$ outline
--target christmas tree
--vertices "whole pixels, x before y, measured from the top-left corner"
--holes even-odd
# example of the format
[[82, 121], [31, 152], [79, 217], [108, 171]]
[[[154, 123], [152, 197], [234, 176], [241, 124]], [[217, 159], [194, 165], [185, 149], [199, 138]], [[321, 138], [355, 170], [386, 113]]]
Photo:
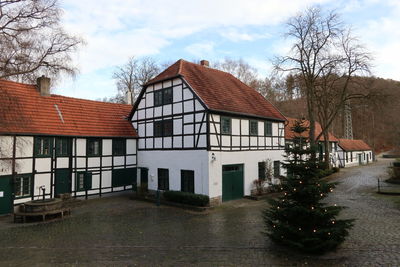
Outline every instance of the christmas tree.
[[345, 240], [349, 230], [353, 224], [353, 220], [340, 220], [336, 218], [344, 207], [335, 205], [331, 206], [325, 203], [321, 202], [334, 188], [336, 184], [327, 182], [318, 178], [319, 169], [317, 161], [310, 157], [311, 153], [311, 149], [307, 141], [301, 134], [307, 130], [299, 120], [292, 129], [296, 134], [293, 144], [286, 148], [287, 161], [283, 164], [287, 171], [287, 177], [283, 179], [281, 186], [283, 194], [280, 198], [269, 200], [270, 207], [264, 211], [263, 215], [265, 223], [266, 235], [277, 243], [303, 252], [320, 254], [335, 249]]

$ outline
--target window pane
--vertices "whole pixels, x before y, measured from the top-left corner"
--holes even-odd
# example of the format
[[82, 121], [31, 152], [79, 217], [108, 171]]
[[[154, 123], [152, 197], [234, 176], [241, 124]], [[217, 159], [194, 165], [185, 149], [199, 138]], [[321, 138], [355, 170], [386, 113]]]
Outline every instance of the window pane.
[[231, 132], [231, 122], [230, 118], [226, 118], [222, 117], [221, 120], [221, 133], [224, 134], [230, 134]]
[[186, 170], [181, 170], [181, 191], [183, 192], [187, 192], [194, 193], [194, 171]]
[[126, 153], [126, 143], [125, 139], [113, 139], [112, 141], [113, 155], [125, 155]]
[[97, 156], [101, 154], [101, 140], [97, 139], [88, 139], [87, 142], [87, 152], [88, 156]]
[[272, 136], [272, 123], [270, 122], [265, 122], [265, 136]]
[[169, 170], [167, 169], [158, 169], [158, 189], [161, 190], [169, 190]]
[[274, 176], [276, 177], [280, 176], [280, 161], [274, 161]]
[[161, 137], [163, 135], [162, 132], [163, 125], [162, 121], [157, 121], [155, 122], [154, 123], [154, 136], [157, 137]]
[[158, 106], [162, 105], [162, 94], [163, 96], [162, 90], [157, 90], [159, 91], [155, 91], [154, 94], [154, 106]]
[[250, 121], [250, 135], [258, 135], [258, 122], [256, 121]]
[[167, 121], [163, 121], [163, 125], [164, 127], [163, 132], [163, 136], [172, 136], [173, 134], [173, 121], [171, 120], [165, 120]]
[[258, 173], [259, 179], [264, 179], [266, 178], [265, 171], [265, 162], [259, 162], [258, 165]]
[[172, 88], [167, 88], [169, 89], [165, 89], [161, 90], [163, 91], [163, 104], [169, 104], [173, 102], [172, 91], [173, 93]]

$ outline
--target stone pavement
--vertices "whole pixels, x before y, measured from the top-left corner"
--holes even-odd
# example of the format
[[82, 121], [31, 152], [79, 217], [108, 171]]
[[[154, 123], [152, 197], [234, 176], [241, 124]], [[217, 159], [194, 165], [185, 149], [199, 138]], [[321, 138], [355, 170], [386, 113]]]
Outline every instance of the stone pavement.
[[377, 177], [385, 174], [388, 161], [383, 160], [368, 166], [348, 168], [342, 171], [333, 178], [341, 183], [327, 201], [350, 207], [343, 212], [343, 218], [356, 218], [355, 226], [351, 231], [349, 237], [338, 251], [321, 256], [308, 256], [288, 251], [273, 244], [262, 235], [263, 225], [260, 214], [266, 205], [264, 201], [240, 200], [227, 203], [207, 213], [198, 213], [165, 206], [158, 207], [151, 203], [129, 200], [129, 195], [122, 195], [89, 200], [73, 210], [73, 215], [65, 220], [38, 224], [13, 225], [10, 218], [0, 218], [0, 266], [47, 266], [51, 265], [118, 266], [250, 266], [299, 266], [303, 265], [318, 266], [400, 266], [400, 208], [389, 198], [374, 194]]

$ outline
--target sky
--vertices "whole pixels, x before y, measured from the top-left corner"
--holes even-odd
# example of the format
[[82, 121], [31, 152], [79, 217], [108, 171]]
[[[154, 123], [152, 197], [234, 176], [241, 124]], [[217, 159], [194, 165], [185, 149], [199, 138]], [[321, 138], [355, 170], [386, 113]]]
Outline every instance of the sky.
[[60, 0], [60, 6], [63, 10], [63, 25], [70, 34], [82, 37], [86, 43], [73, 57], [74, 63], [80, 71], [75, 78], [63, 78], [54, 89], [54, 93], [69, 96], [94, 100], [115, 95], [117, 91], [112, 75], [117, 66], [123, 65], [131, 56], [140, 57], [152, 57], [160, 63], [174, 62], [182, 58], [189, 61], [205, 59], [214, 62], [225, 58], [242, 59], [257, 68], [260, 78], [269, 75], [271, 70], [271, 60], [276, 56], [285, 55], [290, 47], [290, 41], [284, 37], [286, 20], [310, 6], [317, 5], [323, 10], [335, 10], [374, 57], [372, 70], [372, 74], [379, 77], [400, 80], [400, 0], [332, 0], [169, 0]]

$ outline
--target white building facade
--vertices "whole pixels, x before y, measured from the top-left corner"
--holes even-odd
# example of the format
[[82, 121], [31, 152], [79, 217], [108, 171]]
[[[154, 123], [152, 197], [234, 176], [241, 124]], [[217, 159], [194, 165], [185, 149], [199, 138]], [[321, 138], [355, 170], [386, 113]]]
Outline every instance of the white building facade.
[[[134, 107], [131, 117], [132, 123], [138, 134], [138, 164], [140, 171], [138, 183], [147, 184], [149, 190], [168, 190], [185, 191], [209, 196], [213, 203], [239, 198], [250, 194], [253, 187], [253, 181], [259, 178], [259, 163], [268, 159], [275, 161], [275, 174], [280, 175], [280, 163], [283, 159], [284, 147], [284, 124], [285, 118], [275, 110], [276, 117], [242, 112], [239, 105], [237, 110], [231, 111], [230, 106], [219, 103], [219, 109], [212, 108], [213, 98], [212, 94], [218, 94], [222, 87], [216, 86], [212, 83], [226, 85], [226, 94], [233, 94], [235, 90], [250, 90], [248, 102], [254, 98], [258, 101], [265, 101], [268, 108], [275, 109], [264, 98], [252, 89], [246, 86], [229, 74], [211, 69], [204, 65], [199, 65], [180, 60], [165, 71], [144, 87]], [[232, 81], [243, 88], [232, 88]], [[229, 103], [237, 101], [233, 98]], [[234, 98], [241, 96], [230, 96]]]
[[362, 140], [339, 139], [338, 152], [338, 158], [339, 166], [343, 168], [348, 167], [364, 165], [371, 163], [374, 159], [373, 151], [371, 147]]
[[0, 81], [0, 103], [7, 112], [7, 116], [0, 116], [0, 214], [12, 213], [15, 205], [40, 198], [53, 198], [62, 194], [69, 194], [74, 197], [85, 197], [132, 189], [136, 187], [137, 167], [137, 144], [136, 133], [127, 118], [132, 106], [77, 99], [47, 94], [40, 91], [40, 86], [21, 84], [8, 81]]

